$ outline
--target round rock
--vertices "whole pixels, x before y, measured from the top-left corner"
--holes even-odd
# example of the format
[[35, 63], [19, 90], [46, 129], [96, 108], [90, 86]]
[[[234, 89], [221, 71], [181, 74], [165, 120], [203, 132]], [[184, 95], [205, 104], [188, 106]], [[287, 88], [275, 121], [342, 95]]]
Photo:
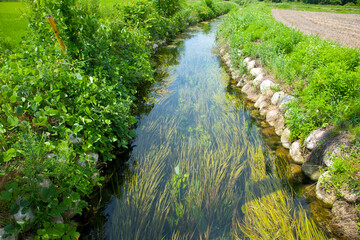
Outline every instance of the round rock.
[[334, 189], [332, 189], [328, 183], [330, 180], [331, 175], [330, 174], [328, 171], [326, 171], [320, 176], [316, 186], [316, 194], [317, 198], [323, 202], [325, 206], [331, 208], [334, 203], [337, 199], [336, 192]]
[[283, 111], [286, 109], [286, 105], [291, 102], [294, 101], [294, 97], [290, 95], [288, 95], [283, 97], [279, 100], [278, 105], [278, 106], [282, 112]]
[[266, 79], [264, 77], [266, 76], [263, 74], [258, 75], [253, 81], [253, 84], [257, 87], [259, 87], [261, 83]]
[[303, 156], [302, 155], [301, 146], [299, 141], [295, 141], [297, 142], [292, 143], [289, 152], [291, 156], [295, 163], [299, 164], [303, 164], [305, 160]]
[[287, 128], [282, 132], [281, 139], [282, 144], [285, 148], [289, 149], [291, 145], [290, 137], [290, 133], [291, 133], [289, 129]]
[[255, 68], [256, 63], [255, 60], [252, 60], [248, 62], [247, 65], [247, 69], [250, 70], [254, 68]]
[[327, 132], [325, 129], [322, 128], [314, 130], [308, 137], [307, 137], [305, 141], [306, 145], [306, 149], [307, 148], [310, 150], [314, 149], [318, 144], [319, 141], [323, 139]]
[[332, 211], [333, 216], [334, 216], [331, 222], [332, 227], [334, 231], [346, 239], [358, 240], [360, 239], [360, 235], [358, 229], [358, 220], [360, 216], [359, 212], [356, 210], [353, 204], [350, 204], [344, 201], [336, 201], [333, 206]]
[[252, 68], [250, 72], [251, 75], [256, 77], [262, 74], [263, 73], [263, 69], [261, 68]]
[[285, 94], [285, 93], [281, 91], [279, 92], [274, 93], [274, 94], [271, 99], [271, 104], [276, 105], [277, 105], [279, 101]]
[[263, 81], [260, 85], [260, 89], [261, 93], [266, 93], [269, 89], [270, 91], [271, 86], [274, 86], [274, 83], [270, 80], [267, 80]]

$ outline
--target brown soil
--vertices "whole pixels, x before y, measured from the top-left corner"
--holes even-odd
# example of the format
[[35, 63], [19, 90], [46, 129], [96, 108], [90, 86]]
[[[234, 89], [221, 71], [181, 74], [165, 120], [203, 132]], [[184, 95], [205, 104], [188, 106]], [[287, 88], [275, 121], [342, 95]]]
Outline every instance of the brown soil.
[[345, 14], [331, 13], [317, 12], [299, 11], [279, 9], [272, 9], [272, 14], [274, 18], [278, 21], [283, 23], [288, 26], [292, 27], [301, 31], [307, 34], [319, 34], [320, 37], [332, 40], [340, 43], [344, 45], [355, 48], [360, 48], [360, 14]]

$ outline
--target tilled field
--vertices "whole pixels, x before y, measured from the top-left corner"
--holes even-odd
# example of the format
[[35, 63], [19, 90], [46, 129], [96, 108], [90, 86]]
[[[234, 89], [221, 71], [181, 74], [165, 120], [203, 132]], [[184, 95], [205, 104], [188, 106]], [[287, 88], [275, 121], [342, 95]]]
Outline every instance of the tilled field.
[[272, 14], [274, 18], [278, 21], [283, 23], [288, 26], [292, 27], [301, 31], [307, 34], [319, 34], [320, 37], [328, 39], [339, 42], [344, 45], [355, 48], [360, 48], [360, 15], [356, 14], [345, 14], [331, 13], [317, 12], [299, 11], [279, 9], [272, 9]]

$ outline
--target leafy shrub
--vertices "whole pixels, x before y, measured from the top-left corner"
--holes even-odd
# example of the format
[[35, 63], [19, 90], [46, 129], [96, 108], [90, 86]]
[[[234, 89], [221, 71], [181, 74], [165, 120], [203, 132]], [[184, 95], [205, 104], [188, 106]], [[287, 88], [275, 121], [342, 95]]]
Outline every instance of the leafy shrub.
[[[203, 3], [184, 6], [184, 8], [175, 8], [176, 1], [166, 3], [173, 8], [160, 11], [152, 1], [142, 0], [118, 6], [105, 15], [99, 12], [97, 1], [79, 2], [73, 0], [33, 2], [29, 19], [31, 29], [22, 45], [12, 51], [1, 52], [0, 71], [0, 141], [2, 148], [0, 155], [0, 179], [7, 186], [0, 186], [2, 211], [14, 213], [21, 209], [22, 212], [33, 211], [35, 216], [34, 223], [11, 221], [5, 229], [9, 235], [21, 234], [25, 239], [29, 226], [36, 239], [73, 239], [79, 236], [75, 228], [67, 223], [73, 214], [79, 214], [87, 204], [84, 200], [101, 181], [95, 160], [90, 153], [99, 153], [101, 162], [114, 159], [114, 151], [127, 147], [129, 141], [135, 134], [131, 127], [137, 120], [131, 115], [137, 90], [144, 82], [153, 80], [153, 71], [151, 62], [152, 44], [156, 41], [172, 37], [188, 25], [230, 10], [235, 5], [216, 3], [216, 14]], [[54, 18], [61, 38], [67, 48], [65, 56], [62, 52], [45, 18], [50, 13]], [[78, 144], [70, 144], [70, 139], [76, 137]]]

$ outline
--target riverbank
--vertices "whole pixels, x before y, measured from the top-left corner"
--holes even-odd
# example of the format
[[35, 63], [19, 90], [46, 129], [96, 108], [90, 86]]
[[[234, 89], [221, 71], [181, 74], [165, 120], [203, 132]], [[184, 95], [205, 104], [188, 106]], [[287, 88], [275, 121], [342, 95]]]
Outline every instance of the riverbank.
[[[86, 200], [90, 193], [104, 181], [101, 172], [107, 161], [113, 160], [121, 149], [127, 147], [129, 141], [134, 135], [132, 128], [136, 121], [132, 114], [137, 92], [144, 82], [153, 81], [153, 71], [150, 57], [157, 45], [171, 38], [191, 24], [225, 13], [237, 5], [227, 2], [189, 2], [182, 4], [176, 1], [171, 3], [171, 7], [151, 1], [137, 1], [115, 6], [104, 15], [95, 3], [83, 2], [72, 3], [65, 1], [47, 1], [44, 5], [33, 3], [30, 18], [30, 32], [20, 46], [4, 51], [0, 58], [1, 102], [0, 140], [2, 145], [1, 160], [1, 209], [0, 224], [7, 236], [51, 238], [77, 238], [79, 234], [71, 220], [77, 214], [81, 214], [83, 208], [88, 206]], [[66, 49], [64, 54], [58, 44], [45, 17], [51, 12]]]
[[[255, 105], [281, 138], [284, 147], [289, 148], [290, 152], [295, 163], [302, 165], [302, 172], [313, 181], [321, 180], [317, 182], [316, 192], [317, 197], [323, 201], [325, 206], [332, 208], [333, 220], [329, 223], [332, 232], [342, 237], [353, 239], [359, 239], [357, 224], [359, 214], [357, 210], [359, 182], [358, 132], [358, 110], [353, 108], [358, 98], [358, 94], [360, 78], [359, 57], [359, 50], [341, 47], [337, 44], [329, 41], [321, 40], [314, 36], [307, 36], [278, 23], [272, 18], [269, 7], [262, 5], [251, 5], [228, 15], [219, 31], [222, 55], [230, 68], [234, 79]], [[352, 55], [351, 62], [346, 61], [348, 55]], [[344, 215], [340, 216], [340, 208]]]

